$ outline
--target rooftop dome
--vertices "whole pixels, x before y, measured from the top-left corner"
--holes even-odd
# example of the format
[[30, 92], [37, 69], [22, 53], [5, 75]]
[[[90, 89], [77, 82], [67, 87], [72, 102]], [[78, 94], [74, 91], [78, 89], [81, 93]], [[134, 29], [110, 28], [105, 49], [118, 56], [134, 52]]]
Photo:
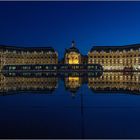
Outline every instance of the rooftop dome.
[[69, 49], [65, 49], [67, 50], [65, 51], [69, 53], [70, 52], [75, 52], [80, 53], [79, 49], [77, 47], [76, 49], [75, 41], [72, 41], [72, 45]]

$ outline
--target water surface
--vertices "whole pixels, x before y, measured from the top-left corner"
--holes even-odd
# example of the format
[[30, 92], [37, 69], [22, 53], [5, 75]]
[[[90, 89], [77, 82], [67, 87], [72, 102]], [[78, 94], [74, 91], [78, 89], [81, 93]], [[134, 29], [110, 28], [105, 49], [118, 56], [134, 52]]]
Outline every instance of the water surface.
[[1, 74], [1, 79], [0, 114], [0, 138], [140, 138], [140, 120], [139, 122], [140, 114], [140, 73], [131, 73], [112, 72], [108, 73], [103, 73], [103, 75], [97, 76], [85, 76], [87, 77], [74, 76], [58, 77], [56, 76], [46, 77], [15, 76], [5, 76]]

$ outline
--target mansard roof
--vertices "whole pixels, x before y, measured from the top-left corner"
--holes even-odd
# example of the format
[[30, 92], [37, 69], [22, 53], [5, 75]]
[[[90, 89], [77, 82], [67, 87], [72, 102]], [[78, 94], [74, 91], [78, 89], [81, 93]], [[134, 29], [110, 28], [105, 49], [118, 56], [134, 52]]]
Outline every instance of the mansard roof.
[[80, 53], [79, 49], [77, 48], [76, 47], [75, 43], [76, 42], [72, 41], [72, 46], [64, 51], [66, 51], [66, 53], [75, 52]]
[[132, 50], [130, 49], [136, 50], [140, 49], [140, 44], [131, 44], [131, 45], [117, 46], [93, 46], [90, 51], [91, 52], [96, 51], [100, 52], [103, 51], [107, 52], [112, 51], [121, 51], [126, 50], [127, 51]]
[[19, 52], [24, 51], [28, 52], [27, 51], [31, 52], [38, 51], [36, 52], [41, 52], [42, 51], [47, 52], [52, 51], [50, 52], [55, 52], [54, 48], [50, 46], [46, 47], [24, 47], [12, 46], [4, 45], [0, 45], [0, 49], [4, 50], [15, 51], [21, 51]]
[[79, 49], [74, 47], [70, 47], [72, 48], [66, 49], [67, 54], [68, 53], [71, 52], [75, 52], [80, 53]]

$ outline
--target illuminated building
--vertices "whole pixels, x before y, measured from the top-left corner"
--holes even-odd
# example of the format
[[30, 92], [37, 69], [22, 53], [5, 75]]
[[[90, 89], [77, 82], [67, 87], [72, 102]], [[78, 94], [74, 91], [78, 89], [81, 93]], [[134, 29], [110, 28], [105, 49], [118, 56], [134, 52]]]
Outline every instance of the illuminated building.
[[140, 70], [140, 44], [136, 45], [131, 45], [114, 47], [105, 46], [107, 47], [96, 46], [98, 47], [93, 47], [88, 54], [88, 64], [100, 64], [102, 65], [104, 70], [122, 70], [127, 69]]
[[[18, 68], [22, 67], [23, 70], [31, 70], [31, 67], [34, 67], [35, 70], [49, 70], [53, 69], [51, 67], [55, 68], [53, 70], [63, 69], [72, 70], [77, 70], [81, 69], [86, 70], [90, 68], [94, 71], [96, 68], [95, 64], [102, 66], [105, 71], [117, 70], [121, 71], [122, 70], [131, 70], [140, 71], [140, 44], [123, 46], [96, 46], [91, 49], [88, 53], [88, 55], [82, 55], [79, 50], [76, 46], [74, 41], [72, 41], [72, 46], [69, 48], [65, 50], [64, 58], [63, 58], [58, 62], [58, 54], [52, 47], [36, 48], [37, 47], [32, 48], [5, 46], [0, 46], [0, 69], [1, 71], [4, 66], [8, 66], [8, 70], [12, 70], [18, 67]], [[48, 64], [49, 66], [46, 65]], [[17, 66], [20, 65], [19, 67]]]
[[1, 70], [4, 65], [13, 65], [30, 64], [57, 64], [58, 62], [58, 54], [52, 47], [36, 48], [37, 47], [31, 48], [20, 47], [4, 46], [0, 46], [0, 68]]
[[68, 49], [66, 49], [64, 57], [64, 63], [67, 64], [81, 64], [82, 63], [81, 59], [82, 61], [81, 55], [78, 49], [77, 47], [76, 49], [75, 43], [76, 42], [72, 41], [72, 47]]

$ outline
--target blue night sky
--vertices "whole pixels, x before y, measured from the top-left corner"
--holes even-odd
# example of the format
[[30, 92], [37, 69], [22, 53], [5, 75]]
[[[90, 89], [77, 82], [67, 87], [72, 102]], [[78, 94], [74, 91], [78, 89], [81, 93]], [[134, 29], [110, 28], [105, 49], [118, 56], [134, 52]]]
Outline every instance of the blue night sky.
[[0, 2], [0, 44], [22, 46], [31, 47], [36, 47], [53, 46], [57, 50], [59, 54], [60, 59], [63, 55], [65, 48], [69, 48], [71, 45], [71, 41], [75, 40], [77, 46], [84, 55], [90, 50], [92, 46], [103, 45], [123, 45], [140, 43], [140, 2], [93, 2], [71, 2], [49, 2]]

